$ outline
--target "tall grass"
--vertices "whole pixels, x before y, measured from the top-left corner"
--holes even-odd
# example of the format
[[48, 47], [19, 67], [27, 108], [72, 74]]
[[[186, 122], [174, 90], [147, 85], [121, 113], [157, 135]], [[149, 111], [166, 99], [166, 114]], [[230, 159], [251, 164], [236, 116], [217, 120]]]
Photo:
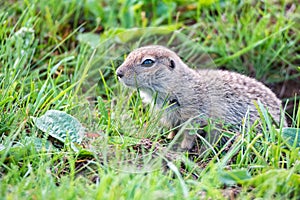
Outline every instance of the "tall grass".
[[[288, 143], [279, 130], [274, 127], [266, 115], [261, 116], [260, 123], [266, 128], [260, 133], [253, 128], [245, 126], [227, 151], [219, 151], [208, 157], [203, 157], [167, 152], [168, 146], [171, 142], [167, 137], [170, 130], [160, 129], [159, 116], [152, 112], [150, 108], [142, 105], [138, 92], [126, 89], [119, 84], [114, 72], [129, 51], [137, 46], [153, 42], [175, 47], [192, 67], [216, 67], [236, 71], [253, 76], [262, 81], [287, 99], [296, 99], [290, 115], [292, 119], [291, 126], [299, 128], [300, 115], [298, 97], [279, 86], [292, 87], [291, 91], [299, 91], [299, 22], [299, 7], [295, 1], [273, 2], [238, 2], [212, 1], [204, 3], [200, 1], [189, 2], [171, 1], [83, 1], [30, 0], [26, 1], [0, 1], [0, 177], [0, 195], [1, 199], [144, 199], [194, 199], [203, 198], [220, 199], [227, 198], [250, 199], [256, 198], [275, 199], [297, 199], [300, 191], [299, 170], [299, 148]], [[82, 146], [92, 152], [94, 156], [81, 154], [77, 154], [36, 128], [31, 117], [43, 115], [49, 108], [64, 111], [75, 117], [86, 127], [87, 133]], [[27, 138], [41, 138], [44, 144], [50, 141], [56, 146], [58, 150], [37, 149], [33, 140]], [[179, 29], [185, 37], [175, 39], [169, 36]], [[204, 56], [194, 58], [190, 52], [196, 52]], [[203, 65], [204, 60], [209, 60], [209, 65]]]

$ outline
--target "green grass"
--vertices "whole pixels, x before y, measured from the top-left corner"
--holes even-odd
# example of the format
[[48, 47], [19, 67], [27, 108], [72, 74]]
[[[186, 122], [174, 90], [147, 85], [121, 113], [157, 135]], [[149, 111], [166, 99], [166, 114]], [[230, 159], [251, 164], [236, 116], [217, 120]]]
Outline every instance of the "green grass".
[[[260, 121], [266, 129], [258, 135], [254, 129], [245, 127], [227, 152], [221, 150], [210, 157], [200, 158], [193, 156], [188, 160], [186, 155], [175, 154], [175, 159], [167, 161], [169, 157], [165, 150], [171, 142], [166, 139], [169, 130], [161, 130], [158, 122], [159, 117], [143, 106], [137, 92], [126, 89], [119, 84], [115, 75], [115, 70], [130, 50], [144, 44], [157, 43], [176, 47], [179, 53], [190, 66], [202, 68], [208, 66], [236, 71], [256, 78], [272, 88], [287, 105], [287, 113], [291, 127], [299, 127], [300, 121], [299, 96], [300, 32], [300, 8], [296, 1], [283, 1], [279, 3], [224, 1], [194, 1], [190, 2], [146, 0], [134, 1], [85, 1], [29, 0], [25, 1], [0, 1], [0, 188], [0, 199], [197, 199], [201, 198], [220, 199], [234, 197], [238, 199], [298, 199], [300, 195], [300, 170], [299, 147], [291, 146], [263, 114]], [[65, 111], [78, 119], [88, 130], [82, 146], [92, 152], [93, 156], [75, 153], [37, 129], [31, 118], [40, 116], [50, 109]], [[28, 136], [41, 139], [44, 143], [49, 140], [57, 146], [59, 150], [36, 149], [33, 142], [27, 141]], [[158, 148], [138, 144], [142, 137], [158, 144]], [[181, 30], [181, 34], [172, 35], [174, 30]], [[207, 66], [202, 62], [210, 58]]]

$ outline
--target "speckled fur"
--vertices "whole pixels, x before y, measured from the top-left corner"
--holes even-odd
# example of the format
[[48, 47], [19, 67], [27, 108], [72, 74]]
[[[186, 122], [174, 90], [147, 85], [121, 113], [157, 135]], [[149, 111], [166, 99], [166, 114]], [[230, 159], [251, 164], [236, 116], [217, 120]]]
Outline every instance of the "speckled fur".
[[[178, 105], [174, 105], [165, 110], [161, 121], [166, 127], [173, 128], [185, 122], [190, 119], [194, 119], [193, 122], [202, 125], [206, 125], [206, 119], [221, 120], [228, 124], [236, 125], [240, 125], [248, 109], [251, 123], [259, 117], [253, 102], [258, 100], [267, 107], [269, 112], [278, 123], [280, 120], [280, 114], [281, 102], [271, 90], [256, 80], [240, 74], [232, 72], [219, 70], [194, 70], [188, 67], [173, 51], [161, 46], [152, 45], [151, 46], [142, 47], [131, 52], [123, 63], [117, 70], [117, 74], [122, 74], [121, 80], [126, 86], [140, 89], [141, 95], [146, 102], [151, 102], [154, 96], [156, 99], [155, 109], [161, 110], [165, 103], [173, 99], [178, 100]], [[190, 149], [193, 145], [194, 138], [187, 133], [180, 147], [186, 149]], [[155, 61], [154, 65], [150, 67], [144, 67], [140, 65], [146, 59], [151, 59]], [[171, 60], [175, 62], [175, 67], [171, 68]]]

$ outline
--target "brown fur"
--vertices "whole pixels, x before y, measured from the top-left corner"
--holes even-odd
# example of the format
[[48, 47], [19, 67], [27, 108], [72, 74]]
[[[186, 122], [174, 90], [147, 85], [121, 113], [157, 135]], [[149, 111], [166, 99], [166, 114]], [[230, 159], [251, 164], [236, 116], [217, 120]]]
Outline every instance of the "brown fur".
[[[121, 66], [117, 70], [118, 79], [128, 87], [139, 88], [146, 102], [152, 102], [154, 96], [156, 101], [155, 108], [161, 110], [167, 103], [172, 104], [165, 110], [161, 121], [166, 127], [173, 128], [191, 119], [193, 123], [202, 126], [207, 123], [207, 119], [220, 120], [227, 124], [236, 125], [240, 125], [248, 110], [250, 123], [252, 123], [259, 118], [258, 113], [253, 103], [260, 101], [268, 110], [275, 120], [279, 123], [281, 102], [271, 90], [256, 80], [237, 73], [219, 70], [201, 70], [197, 71], [190, 68], [172, 51], [164, 47], [153, 45], [139, 48], [131, 52]], [[187, 130], [181, 146], [183, 149], [189, 149], [193, 147], [194, 136], [189, 135]], [[140, 64], [146, 59], [150, 59], [156, 62], [150, 67], [145, 67]], [[175, 65], [174, 69], [171, 62]]]

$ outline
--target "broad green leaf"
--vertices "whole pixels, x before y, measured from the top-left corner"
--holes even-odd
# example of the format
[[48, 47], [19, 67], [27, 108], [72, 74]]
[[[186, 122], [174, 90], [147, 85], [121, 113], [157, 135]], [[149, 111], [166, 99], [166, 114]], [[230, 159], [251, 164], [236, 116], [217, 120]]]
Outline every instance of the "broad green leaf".
[[124, 43], [131, 41], [131, 40], [136, 38], [143, 37], [146, 35], [148, 36], [155, 35], [160, 35], [169, 34], [178, 29], [179, 25], [171, 25], [167, 26], [154, 27], [140, 28], [136, 28], [126, 29], [122, 31], [119, 31], [115, 38], [115, 40], [119, 42]]
[[[33, 149], [38, 152], [56, 152], [59, 150], [51, 144], [48, 140], [43, 139], [32, 136], [33, 137], [25, 137], [24, 140], [20, 141], [8, 149], [7, 159], [9, 160], [18, 161], [23, 159], [27, 156], [30, 155], [30, 151]], [[0, 145], [0, 155], [6, 153], [7, 149], [8, 148], [1, 144]]]
[[287, 127], [282, 129], [282, 134], [283, 138], [287, 140], [288, 144], [292, 145], [290, 146], [300, 147], [300, 129], [298, 128], [293, 128]]
[[56, 110], [49, 110], [42, 116], [37, 118], [33, 118], [35, 125], [42, 131], [48, 134], [62, 142], [65, 143], [68, 141], [80, 144], [82, 140], [85, 130], [84, 128], [78, 120], [72, 116], [64, 112]]
[[[263, 195], [271, 190], [275, 193], [285, 193], [291, 189], [296, 190], [298, 191], [300, 186], [300, 175], [296, 173], [295, 172], [295, 168], [290, 168], [292, 169], [271, 169], [261, 173], [246, 181], [245, 184], [246, 185], [257, 188], [258, 190], [261, 194], [259, 195]], [[298, 199], [300, 198], [295, 198]]]
[[218, 174], [220, 182], [221, 182], [226, 185], [229, 185], [240, 184], [246, 180], [247, 180], [251, 178], [251, 176], [246, 169], [236, 169], [238, 170], [224, 171], [220, 171]]
[[178, 29], [179, 25], [179, 24], [175, 25], [163, 26], [158, 27], [136, 28], [127, 29], [119, 28], [114, 29], [107, 31], [101, 38], [98, 34], [90, 33], [84, 33], [77, 35], [77, 39], [79, 42], [87, 44], [93, 48], [99, 47], [101, 43], [102, 42], [103, 42], [109, 38], [113, 40], [111, 41], [116, 41], [118, 42], [125, 43], [137, 38], [143, 37], [147, 34], [148, 36], [153, 35], [162, 35], [169, 34]]
[[121, 136], [123, 137], [119, 136], [112, 136], [110, 137], [109, 138], [109, 143], [113, 144], [122, 145], [130, 146], [135, 145], [140, 143], [140, 139], [129, 137]]
[[[33, 137], [25, 137], [25, 138], [24, 142], [21, 143], [29, 144], [33, 144], [36, 150], [39, 151], [57, 151], [57, 148], [53, 146], [51, 142], [50, 141], [41, 139], [42, 138], [35, 137], [31, 136]], [[15, 145], [16, 146], [22, 146], [22, 144], [17, 143], [19, 144]]]
[[96, 48], [100, 43], [100, 36], [98, 34], [90, 33], [82, 33], [77, 36], [77, 40], [82, 43], [87, 44], [93, 48]]
[[80, 148], [77, 154], [78, 156], [83, 157], [94, 156], [94, 154], [91, 150], [83, 148]]

